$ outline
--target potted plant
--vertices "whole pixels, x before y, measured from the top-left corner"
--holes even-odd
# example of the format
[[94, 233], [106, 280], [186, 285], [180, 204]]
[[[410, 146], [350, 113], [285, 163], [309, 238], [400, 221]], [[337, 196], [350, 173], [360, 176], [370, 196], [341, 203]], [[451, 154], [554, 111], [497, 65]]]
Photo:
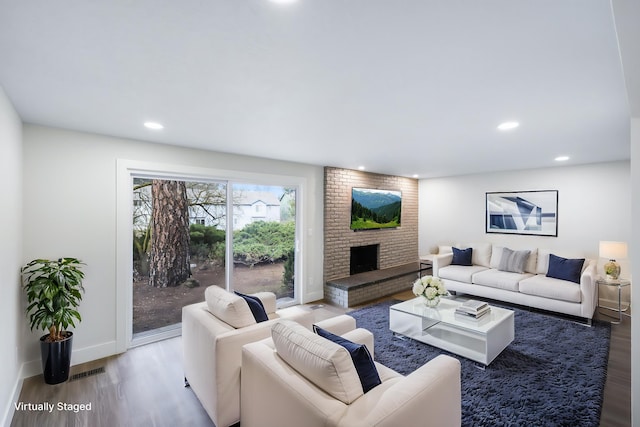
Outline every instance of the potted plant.
[[26, 311], [30, 321], [30, 330], [41, 329], [49, 332], [40, 338], [40, 344], [44, 379], [47, 384], [57, 384], [68, 380], [71, 356], [73, 333], [66, 330], [70, 325], [75, 327], [75, 321], [81, 321], [80, 313], [76, 310], [82, 298], [84, 274], [81, 270], [82, 262], [75, 258], [61, 258], [55, 261], [43, 259], [35, 259], [24, 266], [21, 270], [23, 277], [23, 287], [27, 295], [28, 303]]

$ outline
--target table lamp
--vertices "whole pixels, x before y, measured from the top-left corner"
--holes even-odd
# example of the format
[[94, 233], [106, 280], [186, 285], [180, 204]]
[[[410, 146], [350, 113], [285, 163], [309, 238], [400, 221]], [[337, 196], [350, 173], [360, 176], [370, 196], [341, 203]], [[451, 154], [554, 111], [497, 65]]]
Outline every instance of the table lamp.
[[604, 270], [607, 279], [614, 280], [618, 279], [620, 272], [620, 266], [616, 261], [616, 259], [622, 259], [627, 258], [627, 242], [605, 241], [599, 241], [599, 257], [610, 260], [604, 264]]

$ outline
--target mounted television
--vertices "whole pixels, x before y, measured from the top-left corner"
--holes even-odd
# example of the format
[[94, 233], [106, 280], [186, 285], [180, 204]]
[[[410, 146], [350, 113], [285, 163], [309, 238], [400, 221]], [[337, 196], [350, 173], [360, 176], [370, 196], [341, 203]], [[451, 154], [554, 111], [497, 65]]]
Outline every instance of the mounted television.
[[352, 187], [351, 221], [350, 228], [353, 230], [359, 230], [389, 228], [399, 227], [401, 223], [401, 191], [360, 188]]

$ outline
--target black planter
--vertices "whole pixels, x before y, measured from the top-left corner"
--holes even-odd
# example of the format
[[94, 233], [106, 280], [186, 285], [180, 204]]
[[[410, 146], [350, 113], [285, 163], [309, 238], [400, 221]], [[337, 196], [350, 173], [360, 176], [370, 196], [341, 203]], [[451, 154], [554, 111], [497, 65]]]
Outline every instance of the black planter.
[[43, 372], [45, 383], [50, 384], [58, 384], [68, 380], [70, 367], [72, 348], [73, 333], [67, 331], [65, 340], [54, 342], [47, 342], [44, 340], [48, 337], [48, 333], [40, 338], [40, 344]]

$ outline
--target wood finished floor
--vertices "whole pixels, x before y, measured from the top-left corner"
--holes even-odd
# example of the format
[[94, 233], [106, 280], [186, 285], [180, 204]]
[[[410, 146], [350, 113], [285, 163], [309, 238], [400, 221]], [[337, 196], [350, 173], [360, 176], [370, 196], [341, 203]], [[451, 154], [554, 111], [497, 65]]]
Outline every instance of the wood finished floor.
[[[40, 376], [25, 379], [19, 400], [23, 403], [91, 403], [91, 411], [72, 412], [55, 410], [51, 413], [25, 410], [15, 411], [11, 427], [46, 427], [51, 426], [84, 427], [199, 426], [208, 427], [214, 425], [191, 390], [183, 386], [181, 337], [177, 337], [132, 349], [123, 354], [72, 367], [71, 375], [104, 367], [105, 372], [57, 385], [45, 385]], [[626, 427], [631, 425], [631, 368], [630, 347], [631, 325], [630, 318], [625, 316], [621, 324], [612, 326], [608, 371], [600, 427]], [[313, 310], [317, 321], [342, 313], [343, 309], [326, 305]], [[406, 294], [395, 296], [405, 300]], [[608, 319], [598, 313], [597, 318]]]

